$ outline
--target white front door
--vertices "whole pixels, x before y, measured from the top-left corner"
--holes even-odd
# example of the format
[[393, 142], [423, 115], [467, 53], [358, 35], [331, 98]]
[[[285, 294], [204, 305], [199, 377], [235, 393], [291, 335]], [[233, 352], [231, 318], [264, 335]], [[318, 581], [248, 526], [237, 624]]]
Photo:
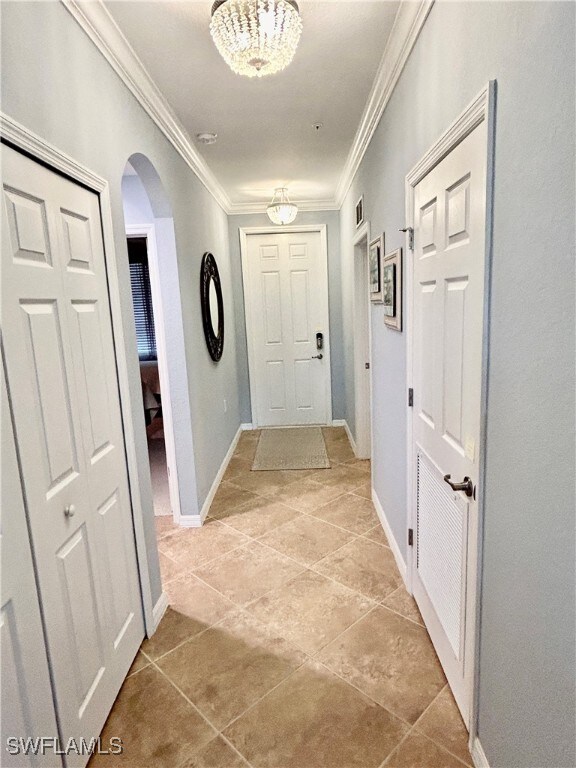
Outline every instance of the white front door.
[[328, 424], [331, 420], [331, 404], [327, 264], [327, 257], [321, 233], [317, 231], [248, 234], [243, 261], [253, 415], [253, 421], [257, 427], [315, 424]]
[[[98, 736], [144, 634], [112, 333], [98, 196], [3, 145], [1, 316], [8, 377], [38, 579], [61, 732], [64, 739]], [[69, 758], [67, 765], [84, 765], [87, 757]]]
[[[444, 158], [415, 188], [413, 292], [413, 376], [414, 402], [412, 443], [416, 517], [415, 550], [413, 564], [413, 591], [466, 724], [471, 703], [473, 660], [466, 625], [473, 612], [473, 585], [468, 583], [467, 572], [475, 570], [475, 534], [477, 526], [477, 501], [474, 494], [479, 472], [486, 203], [486, 122], [482, 123]], [[467, 490], [453, 490], [447, 481], [463, 484], [468, 477]]]

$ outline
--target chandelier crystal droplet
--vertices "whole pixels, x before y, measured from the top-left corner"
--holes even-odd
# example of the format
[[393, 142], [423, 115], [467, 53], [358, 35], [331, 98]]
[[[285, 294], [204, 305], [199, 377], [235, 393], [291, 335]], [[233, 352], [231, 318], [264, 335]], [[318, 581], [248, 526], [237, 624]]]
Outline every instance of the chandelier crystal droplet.
[[278, 72], [290, 64], [294, 56], [302, 32], [302, 23], [297, 3], [293, 0], [216, 0], [213, 5], [210, 31], [216, 47], [226, 62], [235, 73], [250, 77], [260, 77]]

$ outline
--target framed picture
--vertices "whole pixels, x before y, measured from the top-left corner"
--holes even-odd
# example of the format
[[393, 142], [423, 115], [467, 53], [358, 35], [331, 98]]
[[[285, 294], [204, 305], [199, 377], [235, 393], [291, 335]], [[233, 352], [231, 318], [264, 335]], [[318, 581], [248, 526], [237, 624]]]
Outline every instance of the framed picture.
[[355, 210], [355, 224], [357, 229], [364, 221], [363, 202], [363, 196], [361, 196], [356, 205]]
[[384, 305], [384, 321], [386, 326], [395, 330], [402, 331], [402, 249], [400, 248], [385, 255], [382, 261], [382, 301]]
[[381, 235], [370, 242], [368, 255], [369, 275], [369, 289], [371, 301], [375, 303], [382, 303], [382, 258], [384, 251], [384, 232]]

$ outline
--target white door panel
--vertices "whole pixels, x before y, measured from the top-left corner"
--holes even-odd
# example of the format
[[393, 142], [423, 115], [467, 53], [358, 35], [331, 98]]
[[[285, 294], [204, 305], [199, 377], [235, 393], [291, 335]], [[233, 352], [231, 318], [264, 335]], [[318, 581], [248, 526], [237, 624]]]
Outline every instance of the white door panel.
[[[253, 420], [259, 426], [278, 426], [325, 423], [330, 419], [330, 363], [328, 337], [328, 306], [326, 260], [319, 232], [275, 232], [267, 234], [248, 235], [246, 252], [244, 256], [244, 277], [250, 353], [250, 372], [254, 411]], [[316, 349], [316, 335], [319, 331], [325, 336], [323, 350]], [[321, 351], [322, 359], [314, 358]]]
[[61, 758], [55, 755], [40, 756], [6, 753], [7, 738], [20, 738], [57, 737], [57, 727], [54, 712], [48, 664], [41, 622], [39, 601], [35, 583], [33, 564], [10, 414], [2, 359], [0, 363], [1, 478], [1, 582], [0, 639], [1, 674], [1, 738], [0, 765], [18, 768], [46, 765], [62, 766]]
[[[16, 427], [48, 639], [59, 718], [64, 738], [97, 736], [143, 636], [143, 628], [115, 364], [98, 196], [3, 146], [4, 210], [5, 219], [2, 270], [2, 312], [8, 377], [11, 388]], [[68, 765], [85, 763], [85, 758], [68, 759]]]
[[414, 203], [413, 329], [413, 370], [414, 404], [412, 442], [416, 515], [416, 549], [413, 567], [413, 590], [466, 723], [470, 706], [470, 678], [473, 660], [467, 657], [466, 639], [467, 581], [470, 525], [476, 524], [477, 502], [462, 491], [453, 491], [443, 478], [448, 474], [455, 483], [470, 477], [474, 485], [478, 483], [482, 360], [486, 197], [486, 125], [482, 123], [447, 155], [415, 188]]

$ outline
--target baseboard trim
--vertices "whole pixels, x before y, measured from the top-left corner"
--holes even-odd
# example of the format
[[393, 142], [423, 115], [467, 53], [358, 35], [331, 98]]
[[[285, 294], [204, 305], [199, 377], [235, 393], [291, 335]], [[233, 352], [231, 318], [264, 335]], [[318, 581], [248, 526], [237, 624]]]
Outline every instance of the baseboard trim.
[[[200, 527], [203, 523], [207, 515], [213, 500], [238, 443], [241, 434], [246, 426], [241, 423], [237, 431], [223, 460], [219, 470], [213, 482], [209, 492], [204, 502], [199, 516], [194, 516], [194, 521], [190, 515], [191, 522], [183, 527]], [[180, 523], [182, 526], [182, 517]]]
[[480, 742], [478, 736], [474, 736], [472, 744], [471, 753], [473, 761], [475, 768], [490, 768], [488, 760]]
[[344, 427], [351, 446], [353, 450], [355, 456], [358, 457], [358, 451], [356, 443], [349, 426], [347, 422], [348, 421], [344, 421]]
[[397, 542], [394, 536], [382, 506], [374, 488], [372, 488], [372, 499], [379, 519], [381, 523], [396, 561], [396, 563], [405, 585], [407, 586], [407, 566]]
[[332, 421], [332, 426], [335, 427], [345, 427], [347, 422], [343, 419], [335, 419], [333, 420]]
[[249, 422], [251, 423], [241, 423], [239, 428], [243, 431], [250, 431], [254, 429], [253, 423]]
[[163, 591], [153, 608], [153, 622], [154, 632], [156, 631], [169, 605], [169, 602], [167, 593]]

